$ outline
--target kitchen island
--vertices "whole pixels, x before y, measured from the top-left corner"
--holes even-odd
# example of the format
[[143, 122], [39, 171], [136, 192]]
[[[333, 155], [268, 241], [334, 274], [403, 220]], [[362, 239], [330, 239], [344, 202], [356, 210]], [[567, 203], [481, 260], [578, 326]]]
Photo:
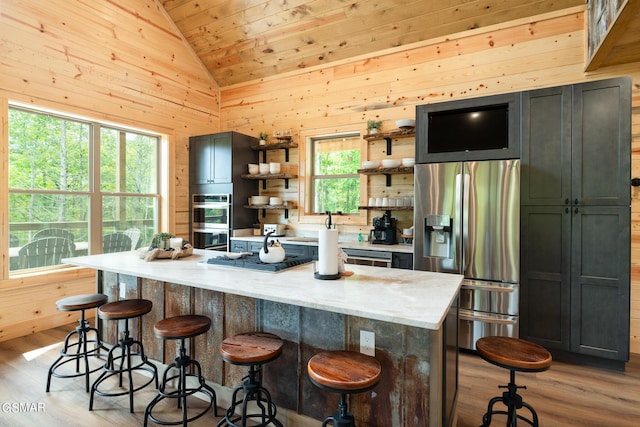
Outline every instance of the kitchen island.
[[[280, 409], [287, 426], [309, 426], [335, 411], [338, 396], [317, 390], [306, 377], [306, 362], [318, 351], [329, 349], [360, 350], [360, 331], [375, 333], [375, 355], [383, 367], [383, 379], [373, 391], [352, 397], [354, 414], [361, 425], [393, 425], [440, 426], [452, 423], [457, 387], [457, 298], [462, 276], [456, 275], [391, 269], [356, 265], [347, 266], [354, 275], [335, 280], [314, 280], [312, 263], [273, 273], [210, 265], [202, 261], [225, 253], [195, 249], [194, 255], [176, 260], [157, 260], [146, 262], [133, 252], [66, 258], [65, 263], [97, 270], [97, 290], [107, 294], [110, 300], [139, 297], [153, 300], [155, 309], [130, 327], [141, 336], [148, 356], [163, 362], [171, 361], [175, 355], [175, 345], [153, 337], [152, 329], [155, 322], [169, 316], [193, 313], [211, 316], [214, 325], [207, 335], [195, 338], [192, 353], [203, 365], [204, 375], [222, 391], [221, 402], [225, 401], [223, 392], [241, 382], [244, 370], [223, 363], [217, 349], [223, 338], [236, 333], [257, 329], [278, 334], [286, 342], [282, 356], [265, 367], [264, 379]], [[100, 326], [106, 342], [115, 342], [118, 331], [110, 322]]]

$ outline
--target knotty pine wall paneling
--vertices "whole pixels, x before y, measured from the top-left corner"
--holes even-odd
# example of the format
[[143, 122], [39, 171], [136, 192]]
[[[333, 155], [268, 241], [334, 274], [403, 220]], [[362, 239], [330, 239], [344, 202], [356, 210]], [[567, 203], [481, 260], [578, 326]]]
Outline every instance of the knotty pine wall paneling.
[[[129, 0], [123, 3], [100, 0], [91, 2], [52, 0], [44, 3], [37, 0], [3, 0], [0, 19], [0, 100], [2, 123], [6, 121], [7, 102], [13, 102], [158, 133], [162, 135], [166, 150], [164, 162], [168, 167], [163, 177], [163, 204], [167, 207], [161, 219], [163, 229], [187, 237], [189, 226], [188, 181], [188, 136], [220, 131], [219, 112], [219, 88], [170, 20], [159, 2], [152, 0]], [[8, 278], [8, 259], [2, 257], [0, 274], [0, 341], [61, 325], [73, 321], [68, 314], [55, 311], [55, 301], [65, 296], [95, 291], [95, 272], [90, 271], [68, 282], [70, 268], [54, 273]], [[6, 254], [8, 242], [7, 209], [7, 135], [3, 125], [0, 143], [0, 190], [0, 253]]]
[[[267, 79], [221, 88], [221, 126], [250, 134], [272, 130], [293, 128], [295, 133], [317, 129], [319, 133], [334, 127], [352, 126], [364, 133], [367, 119], [383, 120], [384, 129], [393, 129], [397, 119], [414, 118], [417, 105], [556, 86], [624, 75], [633, 76], [633, 145], [632, 160], [633, 176], [640, 176], [640, 64], [612, 67], [588, 74], [584, 74], [585, 42], [585, 10], [581, 7], [540, 16], [535, 21], [496, 25], [381, 53], [376, 56], [343, 61], [327, 67], [315, 68]], [[632, 232], [631, 351], [640, 354], [640, 188], [632, 190]], [[393, 175], [393, 186], [385, 189], [379, 177], [370, 177], [368, 183], [370, 193], [386, 191], [401, 193], [408, 191], [409, 185]], [[289, 227], [310, 231], [314, 226], [297, 223], [297, 213], [294, 209], [289, 216]], [[369, 146], [369, 158], [381, 158], [380, 150], [373, 144]], [[360, 227], [341, 226], [341, 232], [356, 233], [364, 230]], [[367, 224], [378, 212], [368, 211]], [[292, 181], [287, 198], [299, 183]], [[269, 194], [273, 196], [277, 189], [269, 188]], [[266, 221], [279, 220], [268, 215]], [[293, 162], [305, 155], [300, 152]]]

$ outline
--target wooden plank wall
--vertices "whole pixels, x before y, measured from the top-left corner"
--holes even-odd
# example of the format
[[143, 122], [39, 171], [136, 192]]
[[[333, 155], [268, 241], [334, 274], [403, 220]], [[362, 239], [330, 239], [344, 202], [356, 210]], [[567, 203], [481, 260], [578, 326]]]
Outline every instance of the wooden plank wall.
[[[364, 132], [368, 118], [382, 120], [384, 129], [394, 128], [395, 119], [414, 118], [416, 105], [568, 84], [623, 75], [631, 75], [634, 81], [633, 94], [633, 176], [640, 176], [640, 67], [635, 64], [584, 74], [585, 40], [583, 8], [577, 8], [554, 14], [542, 15], [534, 22], [519, 22], [470, 31], [459, 35], [415, 45], [410, 49], [401, 49], [376, 56], [346, 61], [335, 65], [257, 82], [222, 88], [221, 127], [255, 135], [259, 132], [292, 128], [297, 133], [326, 133], [335, 128], [349, 126]], [[634, 187], [633, 194], [631, 343], [633, 352], [640, 353], [640, 189]], [[287, 199], [296, 199], [298, 183], [294, 180], [286, 191], [278, 184], [271, 184], [265, 193], [272, 195], [282, 194]], [[369, 180], [369, 197], [385, 190], [377, 176]], [[299, 224], [294, 210], [289, 216], [289, 225], [294, 228], [313, 229], [313, 225]], [[410, 192], [410, 186], [394, 182], [391, 191]], [[369, 146], [369, 158], [382, 157], [379, 147]], [[343, 226], [343, 232], [360, 232], [371, 227]], [[281, 214], [270, 213], [265, 221], [285, 221]], [[297, 159], [305, 154], [295, 152], [288, 168], [295, 169]], [[369, 212], [368, 225], [379, 212]]]
[[74, 314], [56, 312], [55, 301], [62, 296], [95, 291], [95, 274], [92, 270], [80, 273], [67, 270], [51, 274], [8, 279], [8, 260], [6, 256], [8, 243], [7, 206], [7, 144], [6, 123], [8, 101], [41, 107], [86, 118], [106, 121], [162, 134], [168, 149], [167, 173], [163, 178], [163, 198], [167, 208], [162, 220], [165, 229], [184, 236], [188, 236], [188, 136], [219, 131], [219, 88], [167, 17], [163, 8], [154, 0], [129, 0], [125, 2], [94, 1], [88, 2], [54, 0], [44, 3], [37, 0], [3, 0], [0, 15], [0, 120], [2, 127], [0, 151], [0, 246], [2, 257], [0, 268], [0, 341], [68, 323], [76, 318]]

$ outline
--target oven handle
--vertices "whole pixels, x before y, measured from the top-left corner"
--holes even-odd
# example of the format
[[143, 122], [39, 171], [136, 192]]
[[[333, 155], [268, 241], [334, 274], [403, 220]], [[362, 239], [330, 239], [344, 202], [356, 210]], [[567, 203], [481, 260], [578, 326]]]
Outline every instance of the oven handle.
[[218, 202], [211, 202], [207, 203], [196, 203], [192, 204], [193, 209], [194, 208], [228, 208], [230, 205], [230, 203]]
[[515, 325], [517, 321], [515, 318], [504, 318], [498, 317], [494, 315], [488, 314], [472, 314], [475, 312], [460, 309], [459, 312], [459, 319], [467, 321], [478, 321], [486, 323], [498, 324], [505, 325]]

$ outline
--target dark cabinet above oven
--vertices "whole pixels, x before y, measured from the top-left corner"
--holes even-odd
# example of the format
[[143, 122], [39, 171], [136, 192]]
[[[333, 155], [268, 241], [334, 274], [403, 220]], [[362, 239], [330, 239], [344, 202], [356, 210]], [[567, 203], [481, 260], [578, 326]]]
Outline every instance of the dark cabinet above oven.
[[229, 221], [229, 230], [251, 228], [255, 220], [254, 212], [243, 208], [249, 197], [259, 194], [258, 182], [249, 182], [240, 178], [246, 172], [248, 163], [257, 163], [258, 154], [250, 148], [259, 143], [256, 138], [232, 131], [203, 135], [189, 137], [189, 156], [190, 198], [196, 194], [230, 194]]

